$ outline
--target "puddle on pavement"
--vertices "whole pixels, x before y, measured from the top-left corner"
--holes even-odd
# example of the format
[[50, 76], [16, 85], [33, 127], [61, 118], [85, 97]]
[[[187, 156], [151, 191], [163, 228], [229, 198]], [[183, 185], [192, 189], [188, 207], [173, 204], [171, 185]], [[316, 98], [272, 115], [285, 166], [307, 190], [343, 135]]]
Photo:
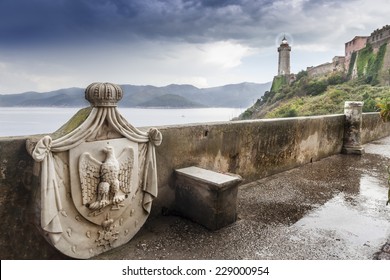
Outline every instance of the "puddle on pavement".
[[365, 152], [369, 154], [373, 154], [380, 155], [380, 156], [390, 158], [390, 152], [389, 147], [390, 143], [389, 138], [385, 138], [387, 139], [379, 139], [381, 140], [371, 142], [365, 145]]
[[387, 188], [383, 186], [383, 182], [380, 182], [375, 178], [366, 174], [361, 175], [359, 191], [353, 194], [341, 192], [333, 198], [295, 223], [293, 227], [306, 232], [311, 231], [315, 234], [328, 234], [335, 237], [335, 241], [340, 241], [348, 245], [355, 246], [365, 246], [374, 248], [378, 248], [383, 245], [386, 241], [390, 233], [390, 207], [386, 207], [387, 193]]
[[387, 146], [375, 146], [374, 144], [370, 144], [365, 147], [365, 151], [370, 154], [372, 154], [381, 155], [379, 156], [390, 158], [390, 151]]

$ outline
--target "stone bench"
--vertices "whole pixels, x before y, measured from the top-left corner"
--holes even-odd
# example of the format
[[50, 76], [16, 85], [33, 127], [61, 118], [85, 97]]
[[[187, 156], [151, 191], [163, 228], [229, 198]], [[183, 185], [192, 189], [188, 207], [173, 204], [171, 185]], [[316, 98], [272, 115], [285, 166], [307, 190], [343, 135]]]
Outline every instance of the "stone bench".
[[202, 225], [211, 230], [216, 230], [235, 222], [237, 217], [236, 211], [238, 186], [242, 180], [240, 176], [236, 175], [228, 175], [215, 172], [197, 167], [194, 166], [175, 170], [175, 209], [178, 214]]

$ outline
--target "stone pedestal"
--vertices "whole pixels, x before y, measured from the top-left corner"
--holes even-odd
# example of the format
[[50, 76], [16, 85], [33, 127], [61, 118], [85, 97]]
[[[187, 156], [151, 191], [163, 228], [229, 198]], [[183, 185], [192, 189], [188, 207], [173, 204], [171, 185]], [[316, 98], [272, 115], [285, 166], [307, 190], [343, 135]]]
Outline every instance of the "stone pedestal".
[[345, 102], [344, 110], [345, 118], [344, 135], [342, 153], [347, 154], [358, 154], [360, 155], [364, 153], [364, 147], [362, 146], [361, 139], [362, 116], [362, 112], [363, 102], [351, 101], [347, 101], [349, 102]]
[[236, 210], [238, 185], [241, 181], [241, 177], [227, 175], [196, 167], [190, 167], [186, 168], [175, 170], [175, 207], [179, 214], [200, 224], [211, 230], [216, 230], [235, 222], [237, 215]]

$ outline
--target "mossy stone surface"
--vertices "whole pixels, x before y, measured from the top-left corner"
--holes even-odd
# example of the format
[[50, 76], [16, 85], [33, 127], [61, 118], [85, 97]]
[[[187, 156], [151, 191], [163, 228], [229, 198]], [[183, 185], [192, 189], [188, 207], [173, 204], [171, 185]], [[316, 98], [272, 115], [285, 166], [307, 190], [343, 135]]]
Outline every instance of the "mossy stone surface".
[[51, 135], [52, 139], [57, 139], [68, 134], [81, 125], [88, 117], [92, 110], [92, 107], [87, 107], [82, 109], [81, 109], [66, 123]]

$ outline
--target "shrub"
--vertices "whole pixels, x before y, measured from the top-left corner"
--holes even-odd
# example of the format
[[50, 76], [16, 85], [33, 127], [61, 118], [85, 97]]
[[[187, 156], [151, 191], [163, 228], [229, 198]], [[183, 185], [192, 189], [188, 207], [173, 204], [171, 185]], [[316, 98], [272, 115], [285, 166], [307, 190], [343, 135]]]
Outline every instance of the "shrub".
[[296, 82], [303, 78], [303, 77], [307, 77], [308, 76], [308, 72], [304, 70], [302, 70], [296, 74]]
[[312, 80], [314, 81], [310, 81], [306, 86], [306, 90], [307, 94], [313, 96], [318, 95], [326, 91], [327, 87], [327, 82], [324, 80]]
[[345, 76], [342, 73], [338, 72], [336, 73], [334, 73], [328, 77], [327, 81], [328, 85], [335, 85], [344, 83], [346, 80]]
[[377, 111], [377, 103], [374, 99], [370, 98], [366, 99], [365, 98], [362, 110], [364, 112], [373, 112]]
[[283, 115], [286, 117], [294, 117], [298, 116], [298, 114], [295, 108], [291, 108]]
[[389, 98], [385, 98], [385, 99], [377, 103], [377, 106], [380, 110], [380, 115], [383, 121], [388, 122], [390, 121], [390, 102]]

